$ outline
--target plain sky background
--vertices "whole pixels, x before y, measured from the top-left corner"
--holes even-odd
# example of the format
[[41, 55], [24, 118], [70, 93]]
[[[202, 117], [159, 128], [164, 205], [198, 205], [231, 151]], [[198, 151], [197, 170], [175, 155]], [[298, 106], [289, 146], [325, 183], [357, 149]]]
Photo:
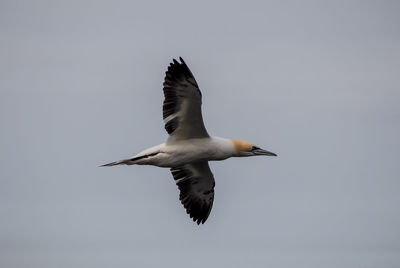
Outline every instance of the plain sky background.
[[[400, 263], [400, 5], [398, 1], [142, 1], [1, 1], [0, 8], [0, 267], [195, 267], [398, 268]], [[216, 179], [216, 196], [211, 214], [205, 225], [198, 226], [189, 219], [178, 199], [178, 191], [168, 169], [141, 166], [97, 168], [101, 164], [128, 157], [150, 146], [164, 142], [166, 135], [162, 121], [162, 83], [165, 71], [172, 57], [183, 57], [196, 77], [203, 94], [203, 115], [207, 129], [212, 135], [250, 140], [259, 146], [277, 153], [279, 158], [261, 157], [212, 162], [211, 167]]]

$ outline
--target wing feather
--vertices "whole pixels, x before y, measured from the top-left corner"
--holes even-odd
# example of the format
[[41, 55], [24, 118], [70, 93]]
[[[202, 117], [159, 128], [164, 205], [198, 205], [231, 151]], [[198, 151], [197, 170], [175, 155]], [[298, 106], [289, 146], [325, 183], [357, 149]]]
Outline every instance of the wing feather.
[[163, 111], [163, 119], [165, 124], [165, 128], [172, 140], [209, 137], [204, 124], [201, 111], [202, 96], [196, 81], [190, 70], [182, 58], [179, 58], [181, 63], [174, 59], [168, 68], [165, 77], [163, 85], [164, 96]]
[[199, 162], [191, 164], [187, 164], [181, 167], [170, 168], [175, 181], [180, 191], [180, 200], [189, 215], [197, 224], [204, 223], [207, 219], [211, 211], [213, 205], [215, 181], [207, 161], [203, 162]]

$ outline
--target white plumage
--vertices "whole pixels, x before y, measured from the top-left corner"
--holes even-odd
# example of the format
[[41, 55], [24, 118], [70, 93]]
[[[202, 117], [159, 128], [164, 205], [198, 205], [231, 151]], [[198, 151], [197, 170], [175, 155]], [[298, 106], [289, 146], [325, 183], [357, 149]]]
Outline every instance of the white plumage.
[[199, 224], [206, 221], [211, 210], [214, 197], [214, 188], [215, 184], [213, 175], [208, 165], [208, 161], [224, 160], [230, 157], [237, 157], [263, 155], [276, 156], [274, 153], [261, 149], [249, 142], [209, 136], [203, 122], [201, 110], [202, 96], [196, 81], [194, 77], [184, 61], [180, 57], [180, 63], [174, 59], [167, 70], [163, 86], [164, 95], [163, 116], [166, 131], [170, 135], [165, 143], [149, 148], [130, 158], [110, 163], [102, 166], [127, 165], [151, 165], [170, 168], [171, 172], [180, 191], [180, 199], [191, 218]]

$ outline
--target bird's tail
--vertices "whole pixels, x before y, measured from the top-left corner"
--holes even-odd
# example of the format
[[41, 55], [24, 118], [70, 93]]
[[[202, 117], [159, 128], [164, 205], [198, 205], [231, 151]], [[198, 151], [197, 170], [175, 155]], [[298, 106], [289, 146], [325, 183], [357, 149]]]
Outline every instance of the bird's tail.
[[119, 165], [132, 165], [134, 164], [134, 160], [137, 160], [133, 158], [129, 158], [131, 159], [126, 159], [122, 160], [109, 163], [99, 166], [101, 167], [105, 167]]
[[122, 160], [113, 162], [99, 166], [102, 167], [110, 166], [121, 165], [131, 165], [138, 164], [139, 160], [153, 156], [157, 154], [159, 152], [157, 152], [149, 154], [141, 155], [131, 158]]

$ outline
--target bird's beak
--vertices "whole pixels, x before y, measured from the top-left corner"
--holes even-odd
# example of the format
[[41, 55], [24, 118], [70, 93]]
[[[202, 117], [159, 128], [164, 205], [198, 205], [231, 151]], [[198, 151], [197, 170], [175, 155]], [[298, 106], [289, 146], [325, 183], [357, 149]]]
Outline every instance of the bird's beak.
[[266, 150], [261, 149], [257, 149], [252, 151], [254, 154], [255, 155], [259, 155], [274, 156], [278, 156], [274, 153]]

